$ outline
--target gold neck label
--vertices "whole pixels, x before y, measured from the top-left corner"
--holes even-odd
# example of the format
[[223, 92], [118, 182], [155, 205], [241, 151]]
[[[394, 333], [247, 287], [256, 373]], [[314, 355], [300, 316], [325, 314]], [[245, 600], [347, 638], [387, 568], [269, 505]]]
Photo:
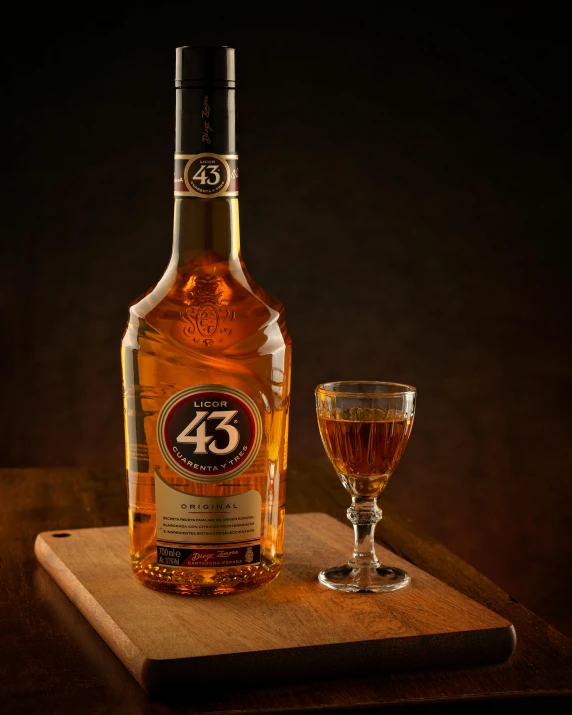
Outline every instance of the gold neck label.
[[211, 198], [238, 196], [238, 154], [222, 155], [207, 152], [198, 154], [175, 154], [174, 191], [175, 197]]

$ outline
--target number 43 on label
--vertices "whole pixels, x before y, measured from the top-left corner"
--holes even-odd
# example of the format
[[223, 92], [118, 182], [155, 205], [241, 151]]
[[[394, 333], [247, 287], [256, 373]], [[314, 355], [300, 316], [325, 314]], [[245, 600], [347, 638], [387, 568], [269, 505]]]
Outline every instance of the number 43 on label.
[[[206, 454], [208, 444], [208, 450], [213, 453], [223, 455], [232, 452], [238, 445], [240, 438], [240, 434], [237, 428], [228, 423], [237, 415], [237, 410], [231, 410], [229, 411], [215, 411], [210, 413], [206, 411], [198, 411], [193, 419], [181, 432], [177, 438], [177, 442], [187, 444], [195, 444], [195, 454]], [[208, 436], [206, 432], [206, 420], [219, 419], [222, 421], [215, 427], [215, 430], [222, 430], [226, 432], [228, 436], [228, 444], [222, 448], [218, 446], [216, 440], [213, 443], [214, 435]], [[193, 436], [193, 430], [196, 430]]]
[[[221, 182], [221, 177], [218, 166], [211, 165], [209, 166], [203, 166], [197, 171], [193, 177], [193, 181], [195, 181], [203, 185], [207, 184], [213, 186]], [[210, 176], [206, 175], [208, 170], [210, 172]]]

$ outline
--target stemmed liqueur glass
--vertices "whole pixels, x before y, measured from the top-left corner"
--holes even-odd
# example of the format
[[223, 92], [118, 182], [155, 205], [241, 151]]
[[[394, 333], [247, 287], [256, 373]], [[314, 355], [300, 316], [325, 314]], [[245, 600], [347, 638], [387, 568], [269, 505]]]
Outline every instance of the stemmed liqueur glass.
[[416, 389], [408, 385], [386, 382], [343, 382], [322, 383], [315, 389], [316, 406], [319, 429], [326, 452], [345, 488], [352, 495], [352, 503], [346, 514], [354, 527], [355, 541], [353, 553], [347, 564], [326, 569], [319, 574], [319, 582], [331, 589], [349, 592], [381, 592], [397, 590], [410, 582], [410, 576], [401, 569], [380, 564], [375, 553], [374, 528], [383, 515], [377, 504], [377, 498], [385, 487], [407, 444], [414, 420], [416, 397]]

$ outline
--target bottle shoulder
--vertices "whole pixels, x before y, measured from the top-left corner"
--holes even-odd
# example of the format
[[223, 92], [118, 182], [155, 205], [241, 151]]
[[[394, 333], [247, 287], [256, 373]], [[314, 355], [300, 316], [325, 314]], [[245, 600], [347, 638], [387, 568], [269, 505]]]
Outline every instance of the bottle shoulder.
[[292, 341], [286, 329], [283, 304], [254, 282], [241, 260], [233, 263], [222, 262], [200, 265], [187, 270], [171, 265], [157, 284], [131, 304], [129, 323], [124, 339], [124, 345], [129, 333], [152, 330], [156, 337], [163, 336], [197, 349], [231, 350], [240, 344], [255, 342], [259, 351], [267, 343], [287, 345]]

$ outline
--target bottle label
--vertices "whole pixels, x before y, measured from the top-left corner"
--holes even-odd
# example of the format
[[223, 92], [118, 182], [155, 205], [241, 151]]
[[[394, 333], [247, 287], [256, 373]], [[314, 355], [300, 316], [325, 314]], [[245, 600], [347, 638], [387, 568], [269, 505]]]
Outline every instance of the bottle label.
[[155, 469], [155, 488], [157, 531], [157, 564], [188, 568], [211, 568], [244, 565], [254, 565], [260, 562], [261, 507], [261, 494], [254, 490], [235, 496], [225, 497], [207, 497], [188, 494], [167, 483]]
[[232, 479], [250, 466], [255, 458], [260, 446], [262, 435], [262, 422], [259, 410], [253, 400], [243, 392], [224, 385], [203, 385], [183, 390], [173, 395], [163, 406], [159, 414], [157, 429], [157, 439], [162, 454], [168, 466], [177, 473], [192, 481], [204, 483], [219, 483]]
[[224, 155], [209, 153], [201, 153], [199, 154], [175, 154], [174, 191], [174, 195], [178, 197], [212, 198], [221, 197], [238, 197], [238, 154]]

